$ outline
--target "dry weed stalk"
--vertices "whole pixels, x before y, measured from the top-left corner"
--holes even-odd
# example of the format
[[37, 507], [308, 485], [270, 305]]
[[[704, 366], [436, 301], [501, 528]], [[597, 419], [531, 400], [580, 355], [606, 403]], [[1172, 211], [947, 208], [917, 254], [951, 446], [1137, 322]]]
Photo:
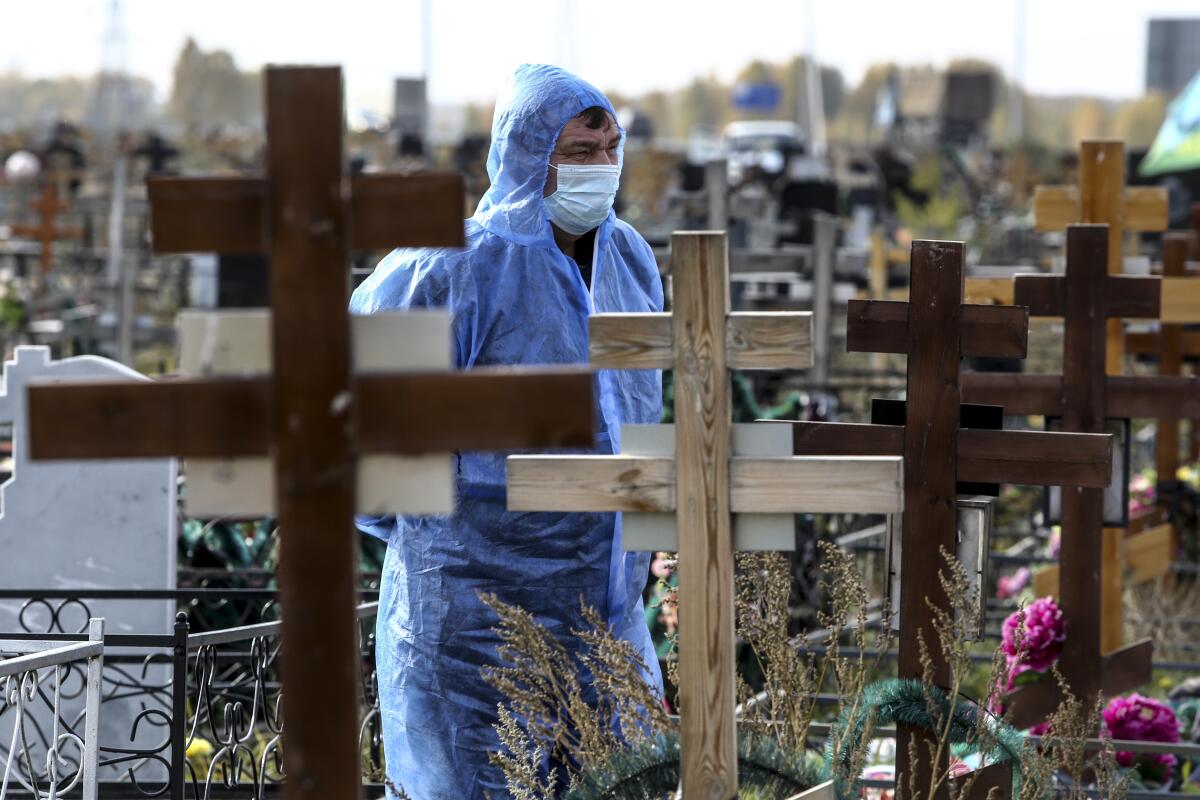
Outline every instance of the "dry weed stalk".
[[[825, 541], [820, 546], [822, 562], [820, 593], [828, 597], [828, 608], [818, 611], [817, 619], [823, 630], [824, 651], [816, 660], [808, 655], [809, 637], [788, 638], [790, 575], [788, 561], [781, 553], [739, 552], [736, 582], [738, 633], [758, 663], [763, 676], [763, 690], [751, 698], [748, 687], [739, 679], [740, 724], [751, 731], [769, 732], [782, 748], [801, 753], [807, 745], [809, 728], [817, 712], [818, 695], [827, 688], [841, 698], [839, 710], [856, 718], [866, 713], [866, 725], [857, 732], [866, 734], [850, 743], [851, 729], [838, 728], [834, 745], [838, 753], [849, 743], [848, 758], [835, 766], [847, 781], [858, 775], [867, 761], [875, 712], [861, 708], [870, 676], [878, 671], [884, 653], [891, 647], [891, 627], [884, 623], [875, 637], [870, 633], [868, 615], [869, 597], [852, 555]], [[845, 635], [851, 636], [851, 656], [842, 655], [841, 644]], [[872, 643], [878, 655], [866, 656]], [[882, 619], [890, 618], [886, 608]]]
[[[587, 765], [600, 763], [628, 745], [642, 742], [667, 732], [671, 725], [655, 693], [646, 680], [647, 666], [631, 643], [615, 636], [596, 611], [583, 604], [582, 611], [586, 627], [571, 632], [583, 644], [574, 658], [557, 638], [525, 610], [505, 604], [494, 595], [484, 594], [480, 598], [500, 617], [496, 630], [502, 641], [498, 654], [503, 666], [483, 668], [483, 679], [504, 696], [496, 729], [505, 749], [490, 758], [502, 771], [514, 795], [531, 800], [555, 796], [555, 770], [562, 770], [569, 782]], [[542, 779], [547, 763], [552, 764], [550, 776]]]

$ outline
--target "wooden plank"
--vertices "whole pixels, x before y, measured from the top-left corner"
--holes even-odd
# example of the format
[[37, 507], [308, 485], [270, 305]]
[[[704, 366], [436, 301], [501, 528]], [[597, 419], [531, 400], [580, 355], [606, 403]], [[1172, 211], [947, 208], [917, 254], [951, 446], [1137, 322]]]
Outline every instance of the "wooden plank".
[[[485, 451], [532, 447], [594, 447], [594, 429], [592, 390], [594, 378], [588, 371], [572, 367], [550, 368], [478, 368], [467, 372], [358, 375], [354, 382], [357, 407], [357, 447], [364, 452], [387, 452], [406, 454], [459, 450]], [[480, 398], [486, 398], [487, 413], [480, 413]], [[529, 378], [538, 375], [536, 384]]]
[[[932, 660], [932, 680], [938, 685], [949, 685], [949, 672], [929, 606], [949, 611], [950, 604], [939, 579], [944, 563], [940, 552], [956, 553], [957, 440], [960, 408], [959, 385], [960, 352], [964, 351], [967, 319], [963, 304], [963, 243], [919, 240], [913, 243], [911, 262], [911, 296], [904, 347], [908, 355], [905, 439], [903, 538], [901, 557], [900, 622], [898, 676], [903, 679], [929, 678], [922, 664], [922, 640]], [[899, 773], [914, 776], [918, 787], [933, 786], [932, 777], [945, 773], [944, 753], [938, 760], [928, 757], [932, 734], [903, 724], [898, 729]], [[978, 307], [996, 319], [1021, 320], [1020, 351], [1024, 351], [1025, 310], [1016, 315], [1000, 307]], [[945, 783], [931, 793], [931, 799], [948, 797]], [[913, 762], [908, 755], [914, 746], [921, 755]]]
[[958, 477], [960, 481], [1030, 485], [1081, 486], [1104, 489], [1110, 481], [1113, 440], [1111, 435], [961, 429], [957, 437]]
[[1062, 416], [1062, 376], [1040, 374], [992, 373], [963, 372], [961, 390], [963, 402], [1002, 405], [1006, 415], [1039, 415], [1043, 414]]
[[1125, 535], [1125, 530], [1121, 528], [1106, 527], [1102, 529], [1100, 549], [1101, 553], [1100, 590], [1101, 599], [1100, 616], [1100, 653], [1106, 653], [1120, 648], [1124, 637], [1123, 591], [1125, 562], [1122, 556], [1122, 541]]
[[1192, 419], [1200, 417], [1200, 376], [1110, 376], [1106, 381], [1109, 415], [1116, 417], [1171, 419]]
[[853, 423], [793, 422], [793, 452], [800, 455], [855, 456], [899, 456], [903, 454], [904, 438], [903, 427]]
[[1167, 189], [1160, 187], [1152, 187], [1130, 186], [1125, 189], [1124, 198], [1124, 222], [1125, 230], [1131, 232], [1156, 232], [1166, 230], [1169, 226], [1169, 206]]
[[664, 313], [593, 314], [588, 318], [589, 332], [589, 362], [595, 369], [670, 369], [673, 363], [671, 315]]
[[225, 378], [202, 380], [171, 380], [142, 383], [99, 381], [67, 385], [37, 384], [29, 386], [29, 417], [31, 457], [38, 459], [79, 459], [250, 456], [267, 455], [270, 440], [268, 428], [270, 416], [269, 384], [266, 379]]
[[1079, 194], [1074, 187], [1038, 186], [1035, 190], [1033, 206], [1035, 229], [1042, 232], [1064, 230], [1068, 225], [1080, 221]]
[[510, 511], [621, 512], [670, 512], [675, 510], [675, 466], [672, 458], [628, 456], [509, 456], [507, 460], [507, 506]]
[[[777, 312], [773, 313], [730, 313], [726, 327], [726, 344], [730, 369], [806, 369], [812, 365], [812, 316], [810, 312]], [[589, 318], [589, 360], [594, 368], [625, 369], [671, 369], [673, 361], [670, 314], [632, 313], [628, 314], [596, 314]]]
[[730, 369], [807, 369], [813, 365], [812, 339], [813, 331], [813, 314], [809, 312], [790, 312], [756, 313], [734, 312], [729, 314], [726, 327], [726, 348]]
[[1137, 535], [1126, 538], [1124, 542], [1125, 555], [1124, 562], [1129, 581], [1134, 584], [1152, 581], [1169, 574], [1174, 551], [1173, 530], [1171, 524], [1161, 524]]
[[214, 177], [152, 177], [147, 178], [152, 246], [156, 253], [207, 252], [230, 253], [260, 253], [265, 251], [267, 244], [265, 204], [266, 184], [262, 176]]
[[357, 174], [350, 179], [349, 226], [349, 243], [355, 250], [388, 250], [398, 247], [461, 247], [464, 243], [464, 190], [462, 174], [455, 172], [431, 172], [405, 174]]
[[[966, 305], [961, 314], [962, 319], [961, 356], [968, 357], [1024, 358], [1026, 352], [1028, 315], [1024, 308], [1009, 306]], [[853, 352], [903, 353], [908, 337], [908, 316], [907, 303], [892, 301], [867, 301], [854, 299], [849, 301], [847, 311], [847, 350]]]
[[903, 510], [903, 461], [897, 457], [846, 457], [835, 459], [815, 457], [793, 458], [733, 458], [730, 469], [730, 509], [736, 513], [830, 513], [853, 509], [855, 513], [878, 514], [898, 513]]
[[[1108, 277], [1106, 315], [1110, 317], [1155, 319], [1159, 316], [1161, 291], [1160, 279], [1146, 276], [1118, 276]], [[1066, 282], [1063, 275], [1017, 275], [1015, 279], [1014, 300], [1019, 305], [1027, 306], [1031, 316], [1046, 317], [1062, 317], [1066, 307]]]
[[1009, 278], [991, 278], [967, 277], [965, 283], [965, 300], [968, 304], [991, 305], [1014, 305], [1013, 281]]
[[[1105, 432], [1105, 287], [1109, 228], [1099, 225], [1072, 225], [1067, 231], [1067, 296], [1063, 358], [1063, 431], [1097, 433]], [[1062, 492], [1062, 547], [1060, 561], [1063, 575], [1071, 576], [1059, 586], [1064, 614], [1071, 622], [1072, 631], [1065, 643], [1059, 664], [1073, 691], [1089, 706], [1100, 689], [1100, 675], [1096, 669], [1096, 658], [1102, 653], [1101, 592], [1101, 548], [1097, 546], [1102, 530], [1103, 489], [1081, 488]]]
[[1149, 683], [1152, 676], [1153, 642], [1149, 640], [1142, 640], [1105, 655], [1101, 687], [1104, 695], [1110, 697], [1125, 693]]
[[[959, 481], [1040, 485], [1082, 485], [1103, 488], [1109, 483], [1112, 440], [1110, 435], [1045, 433], [1022, 431], [995, 431], [960, 429], [957, 442], [958, 476]], [[903, 427], [897, 426], [839, 423], [793, 422], [794, 453], [805, 455], [901, 455], [903, 451]]]
[[[1164, 323], [1200, 323], [1200, 278], [1173, 274], [1162, 277], [1160, 321]], [[1171, 245], [1169, 236], [1164, 238], [1164, 257], [1171, 252], [1170, 248], [1186, 248], [1187, 241], [1185, 237], [1179, 237], [1180, 245]]]
[[272, 315], [271, 429], [276, 475], [278, 526], [287, 533], [280, 539], [279, 583], [282, 608], [283, 717], [288, 720], [285, 797], [289, 800], [349, 800], [360, 795], [357, 698], [359, 677], [358, 632], [354, 611], [357, 598], [357, 550], [353, 520], [356, 496], [354, 458], [350, 328], [348, 315], [347, 238], [342, 190], [344, 108], [341, 70], [336, 68], [266, 68], [266, 164], [271, 190], [267, 201], [271, 297], [287, 300], [275, 303]]
[[[836, 512], [850, 507], [865, 513], [897, 513], [902, 510], [902, 463], [898, 457], [796, 458], [734, 457], [730, 463], [730, 506], [732, 513], [781, 514]], [[676, 511], [675, 490], [676, 471], [672, 458], [625, 456], [509, 456], [508, 461], [508, 508], [519, 511], [657, 512]]]
[[735, 796], [738, 788], [735, 715], [734, 561], [729, 492], [731, 393], [725, 349], [725, 320], [729, 309], [726, 238], [723, 233], [675, 233], [672, 237], [673, 285], [672, 335], [674, 347], [677, 524], [679, 533], [679, 656], [681, 719], [681, 788], [685, 797], [729, 798]]
[[[1103, 657], [1098, 670], [1093, 663], [1093, 671], [1099, 673], [1100, 690], [1109, 697], [1125, 693], [1148, 683], [1152, 675], [1153, 642], [1146, 640], [1124, 647]], [[1045, 719], [1057, 709], [1064, 697], [1054, 679], [1046, 679], [1019, 688], [1007, 694], [1004, 700], [1011, 724], [1018, 728], [1026, 728]]]

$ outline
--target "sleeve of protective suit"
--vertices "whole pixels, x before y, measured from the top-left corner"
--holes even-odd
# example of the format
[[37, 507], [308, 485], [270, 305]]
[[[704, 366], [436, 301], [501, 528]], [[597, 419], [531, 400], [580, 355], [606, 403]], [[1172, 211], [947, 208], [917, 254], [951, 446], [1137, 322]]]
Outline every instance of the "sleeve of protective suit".
[[[661, 681], [640, 598], [648, 573], [648, 554], [625, 553], [615, 514], [509, 512], [506, 506], [504, 453], [463, 452], [457, 455], [455, 514], [451, 516], [358, 519], [362, 530], [389, 541], [381, 583], [377, 640], [377, 676], [389, 777], [415, 799], [505, 797], [504, 780], [487, 757], [500, 747], [493, 726], [501, 697], [479, 677], [481, 668], [499, 665], [495, 615], [478, 600], [482, 591], [529, 611], [573, 655], [583, 645], [572, 632], [582, 627], [581, 603], [600, 611], [617, 636], [627, 639], [648, 661], [647, 681], [661, 690]], [[661, 311], [664, 295], [653, 255], [643, 238], [611, 212], [595, 231], [591, 286], [584, 285], [578, 265], [556, 246], [543, 197], [550, 153], [565, 123], [595, 105], [615, 116], [607, 99], [591, 85], [559, 69], [538, 64], [520, 67], [498, 97], [487, 169], [492, 184], [465, 228], [466, 246], [459, 250], [396, 251], [353, 294], [354, 313], [443, 306], [452, 310], [456, 367], [586, 364], [588, 360], [588, 316], [600, 312]], [[595, 453], [618, 452], [621, 424], [658, 422], [661, 409], [661, 374], [652, 370], [600, 370], [595, 385]], [[476, 413], [489, 413], [482, 399]]]

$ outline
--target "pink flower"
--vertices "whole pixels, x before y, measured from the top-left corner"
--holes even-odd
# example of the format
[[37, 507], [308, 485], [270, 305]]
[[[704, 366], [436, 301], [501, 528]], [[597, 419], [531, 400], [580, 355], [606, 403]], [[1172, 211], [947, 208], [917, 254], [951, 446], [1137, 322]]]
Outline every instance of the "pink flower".
[[[1113, 739], [1174, 743], [1180, 741], [1179, 723], [1172, 709], [1160, 701], [1135, 693], [1125, 697], [1114, 697], [1102, 712], [1106, 730]], [[1116, 755], [1118, 763], [1125, 767], [1136, 766], [1144, 778], [1165, 782], [1169, 780], [1176, 764], [1176, 758], [1169, 754], [1137, 754], [1120, 750]]]
[[1012, 574], [1002, 576], [998, 579], [997, 588], [997, 597], [1000, 599], [1007, 599], [1015, 596], [1029, 584], [1031, 579], [1031, 571], [1026, 567], [1021, 567]]
[[[1004, 621], [1002, 633], [1002, 650], [1008, 656], [1010, 671], [1010, 681], [1023, 672], [1031, 670], [1043, 672], [1049, 669], [1059, 656], [1065, 637], [1065, 623], [1061, 610], [1053, 598], [1049, 596], [1035, 600], [1028, 608], [1016, 611]], [[1017, 633], [1023, 622], [1024, 629], [1021, 641], [1017, 642]]]

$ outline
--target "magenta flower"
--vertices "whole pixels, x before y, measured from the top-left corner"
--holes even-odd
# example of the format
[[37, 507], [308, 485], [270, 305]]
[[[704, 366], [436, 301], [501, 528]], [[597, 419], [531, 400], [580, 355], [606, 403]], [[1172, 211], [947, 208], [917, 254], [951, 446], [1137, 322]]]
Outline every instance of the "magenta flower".
[[[1010, 682], [1023, 672], [1030, 671], [1044, 672], [1052, 666], [1061, 652], [1065, 636], [1066, 624], [1059, 606], [1052, 597], [1047, 596], [1036, 600], [1027, 608], [1016, 611], [1004, 621], [1002, 635], [1002, 649], [1008, 658], [1010, 673]], [[1023, 621], [1024, 627], [1023, 637], [1018, 644], [1017, 633]]]
[[[1113, 739], [1174, 743], [1180, 741], [1179, 721], [1169, 706], [1157, 700], [1135, 693], [1125, 697], [1114, 697], [1103, 711], [1103, 718], [1106, 730]], [[1121, 751], [1116, 754], [1117, 763], [1127, 767], [1135, 766], [1144, 778], [1165, 783], [1170, 780], [1177, 762], [1175, 756], [1168, 754], [1139, 754]]]

